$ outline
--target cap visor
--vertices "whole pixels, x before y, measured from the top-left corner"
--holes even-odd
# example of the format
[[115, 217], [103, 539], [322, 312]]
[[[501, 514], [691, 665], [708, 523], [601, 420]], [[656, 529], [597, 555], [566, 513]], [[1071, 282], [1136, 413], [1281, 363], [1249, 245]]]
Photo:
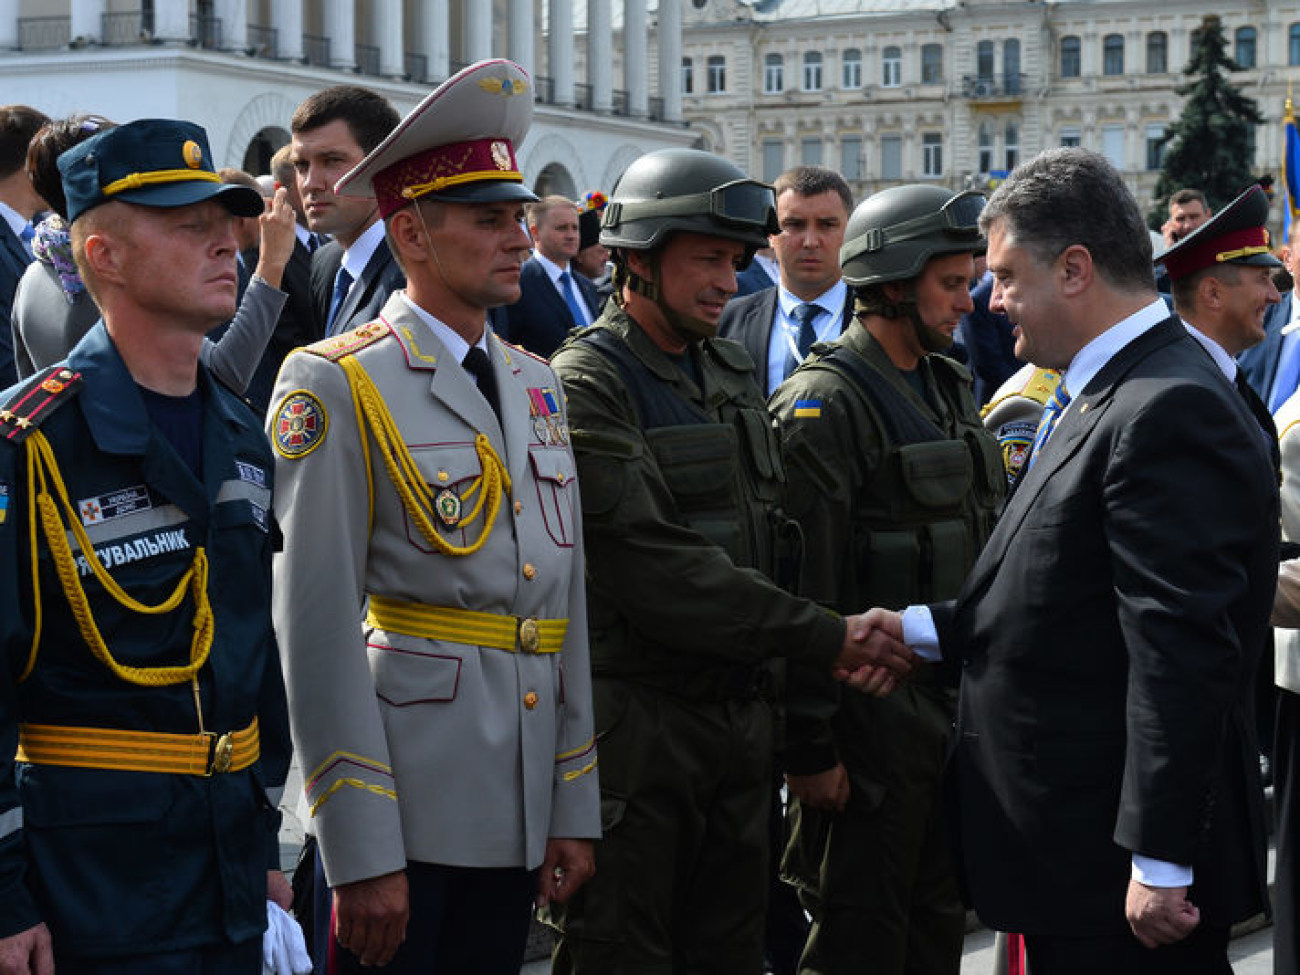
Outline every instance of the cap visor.
[[521, 183], [512, 181], [494, 180], [462, 184], [443, 191], [427, 194], [419, 199], [447, 202], [474, 203], [503, 202], [511, 201], [534, 202], [539, 198]]

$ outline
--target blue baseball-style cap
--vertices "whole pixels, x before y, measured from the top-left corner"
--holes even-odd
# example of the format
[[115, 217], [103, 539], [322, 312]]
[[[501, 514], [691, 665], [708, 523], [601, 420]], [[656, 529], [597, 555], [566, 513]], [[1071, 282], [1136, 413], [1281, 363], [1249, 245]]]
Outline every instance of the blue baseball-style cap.
[[190, 122], [162, 119], [147, 119], [126, 123], [100, 133], [63, 153], [57, 158], [67, 202], [69, 224], [94, 207], [114, 199], [150, 207], [173, 208], [215, 199], [237, 216], [253, 217], [264, 211], [264, 199], [254, 189], [242, 185], [222, 183], [214, 168], [205, 129]]

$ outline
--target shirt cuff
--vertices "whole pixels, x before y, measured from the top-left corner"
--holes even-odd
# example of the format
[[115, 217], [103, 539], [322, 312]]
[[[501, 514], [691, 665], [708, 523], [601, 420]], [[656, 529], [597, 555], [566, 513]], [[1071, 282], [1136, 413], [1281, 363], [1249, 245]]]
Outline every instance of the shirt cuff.
[[1190, 887], [1193, 883], [1193, 868], [1189, 865], [1181, 865], [1158, 860], [1135, 853], [1132, 856], [1131, 878], [1145, 886], [1166, 888], [1171, 887]]
[[940, 662], [942, 658], [937, 631], [929, 607], [921, 605], [913, 605], [906, 608], [902, 613], [903, 640], [920, 658], [929, 662]]

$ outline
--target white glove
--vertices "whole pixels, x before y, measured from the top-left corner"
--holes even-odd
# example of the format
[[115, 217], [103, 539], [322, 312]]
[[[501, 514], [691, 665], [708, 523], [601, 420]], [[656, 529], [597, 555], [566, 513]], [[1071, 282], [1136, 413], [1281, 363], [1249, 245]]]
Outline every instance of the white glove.
[[307, 952], [302, 930], [297, 921], [274, 902], [267, 900], [267, 928], [263, 937], [263, 975], [311, 975], [313, 968], [312, 962]]

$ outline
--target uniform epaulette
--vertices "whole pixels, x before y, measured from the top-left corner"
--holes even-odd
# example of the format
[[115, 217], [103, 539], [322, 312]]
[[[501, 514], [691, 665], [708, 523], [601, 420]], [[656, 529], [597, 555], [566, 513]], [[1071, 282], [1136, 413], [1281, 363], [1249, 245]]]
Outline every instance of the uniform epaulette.
[[48, 417], [55, 409], [75, 396], [83, 382], [81, 374], [57, 364], [37, 373], [19, 388], [0, 408], [0, 437], [14, 443], [20, 443]]
[[519, 345], [510, 342], [497, 336], [502, 346], [506, 347], [507, 353], [518, 353], [545, 365], [549, 365], [549, 360]]
[[1058, 385], [1060, 373], [1055, 370], [1035, 368], [1022, 385], [1008, 389], [1004, 386], [1002, 390], [981, 409], [981, 417], [985, 418], [999, 405], [1005, 401], [1014, 397], [1026, 398], [1045, 407]]
[[376, 320], [350, 331], [324, 339], [306, 347], [304, 351], [314, 354], [335, 362], [372, 344], [390, 334], [391, 330], [388, 324], [380, 320]]

